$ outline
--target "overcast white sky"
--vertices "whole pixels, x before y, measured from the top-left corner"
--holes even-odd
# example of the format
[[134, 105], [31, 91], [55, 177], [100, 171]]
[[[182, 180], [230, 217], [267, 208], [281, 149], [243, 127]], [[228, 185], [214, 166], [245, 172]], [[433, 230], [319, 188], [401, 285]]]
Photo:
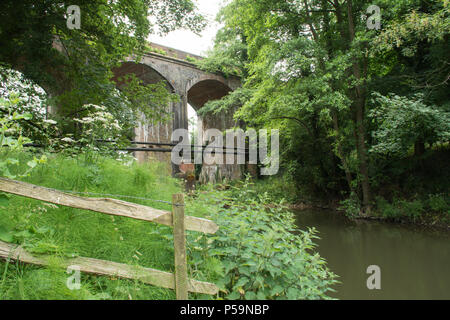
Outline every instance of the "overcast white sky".
[[219, 29], [219, 24], [214, 20], [224, 0], [194, 0], [200, 12], [206, 16], [208, 20], [208, 27], [204, 30], [200, 36], [195, 35], [194, 33], [186, 30], [179, 30], [172, 32], [167, 35], [162, 37], [155, 35], [150, 36], [149, 40], [152, 42], [188, 52], [193, 54], [202, 55], [213, 45], [213, 40], [218, 29]]

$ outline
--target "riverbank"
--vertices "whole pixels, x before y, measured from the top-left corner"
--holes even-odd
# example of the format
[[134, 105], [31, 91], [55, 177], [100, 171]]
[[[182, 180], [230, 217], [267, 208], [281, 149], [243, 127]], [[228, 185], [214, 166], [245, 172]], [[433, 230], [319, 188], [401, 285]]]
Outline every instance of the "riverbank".
[[436, 228], [450, 231], [450, 196], [443, 194], [415, 194], [412, 196], [402, 195], [397, 193], [396, 197], [391, 197], [390, 202], [381, 196], [377, 196], [370, 215], [360, 215], [360, 207], [356, 200], [340, 198], [327, 199], [313, 198], [300, 195], [296, 191], [295, 185], [291, 184], [281, 177], [271, 177], [266, 179], [254, 181], [248, 184], [252, 191], [249, 195], [265, 194], [271, 203], [280, 205], [291, 210], [298, 210], [319, 209], [332, 210], [351, 219], [368, 220], [376, 220], [394, 224], [415, 225], [427, 228]]
[[[386, 214], [382, 211], [378, 210], [373, 212], [373, 215], [367, 216], [359, 216], [347, 217], [353, 220], [357, 220], [376, 221], [400, 225], [410, 225], [424, 228], [435, 229], [450, 231], [449, 213], [433, 212], [421, 215], [420, 219], [413, 219], [406, 217], [392, 218], [384, 216]], [[311, 210], [332, 210], [338, 215], [346, 216], [346, 211], [338, 204], [334, 203], [330, 205], [325, 203], [321, 204], [312, 204], [299, 203], [295, 204], [290, 204], [286, 205], [286, 208], [296, 211]]]

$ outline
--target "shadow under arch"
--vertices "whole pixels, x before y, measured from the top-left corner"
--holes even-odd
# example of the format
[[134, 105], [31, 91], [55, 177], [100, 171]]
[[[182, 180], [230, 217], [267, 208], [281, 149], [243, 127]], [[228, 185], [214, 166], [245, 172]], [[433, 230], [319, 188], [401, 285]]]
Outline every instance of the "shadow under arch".
[[199, 110], [209, 101], [217, 100], [222, 98], [232, 91], [232, 90], [229, 86], [218, 80], [210, 79], [206, 79], [208, 80], [203, 80], [196, 83], [188, 90], [187, 95], [187, 99], [189, 104], [197, 111]]
[[174, 87], [170, 84], [169, 80], [158, 71], [146, 64], [140, 63], [133, 61], [127, 61], [120, 64], [122, 65], [113, 69], [114, 76], [113, 79], [116, 83], [119, 90], [124, 84], [122, 78], [128, 74], [135, 74], [137, 78], [143, 81], [144, 84], [154, 84], [159, 82], [164, 81], [168, 90], [172, 93], [176, 93]]

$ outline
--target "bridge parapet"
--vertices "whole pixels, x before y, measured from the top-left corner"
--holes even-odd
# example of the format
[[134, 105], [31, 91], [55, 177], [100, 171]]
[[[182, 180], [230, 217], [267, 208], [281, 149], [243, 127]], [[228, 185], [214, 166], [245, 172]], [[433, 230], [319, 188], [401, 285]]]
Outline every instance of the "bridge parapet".
[[203, 59], [203, 57], [202, 56], [190, 53], [180, 50], [154, 43], [149, 43], [148, 48], [149, 46], [149, 53], [156, 53], [165, 56], [175, 58], [179, 60], [185, 61], [189, 61], [189, 57], [199, 60]]

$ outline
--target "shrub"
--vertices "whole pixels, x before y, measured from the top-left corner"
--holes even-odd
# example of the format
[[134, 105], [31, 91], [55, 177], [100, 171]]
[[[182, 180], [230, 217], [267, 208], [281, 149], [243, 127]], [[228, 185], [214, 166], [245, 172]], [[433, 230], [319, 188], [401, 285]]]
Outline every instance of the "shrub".
[[449, 212], [449, 205], [447, 201], [443, 195], [429, 195], [428, 204], [431, 209], [432, 210], [438, 212], [445, 212], [445, 211]]
[[397, 219], [401, 217], [403, 213], [392, 204], [391, 205], [388, 201], [381, 197], [377, 197], [377, 207], [381, 213], [381, 214], [384, 218], [393, 219]]
[[360, 201], [356, 193], [351, 193], [349, 198], [340, 202], [340, 204], [344, 210], [345, 211], [345, 215], [350, 218], [354, 218], [359, 216], [361, 211], [361, 206]]
[[[32, 170], [38, 165], [46, 162], [46, 156], [42, 156], [39, 160], [35, 157], [26, 162], [27, 166], [20, 171], [16, 169], [21, 165], [17, 154], [23, 151], [24, 144], [33, 142], [22, 135], [23, 129], [19, 121], [32, 119], [32, 114], [28, 113], [21, 114], [15, 110], [21, 102], [20, 98], [15, 95], [10, 95], [9, 99], [0, 98], [0, 176], [12, 179], [29, 175]], [[16, 174], [11, 173], [15, 170]]]
[[419, 200], [409, 201], [404, 200], [399, 202], [399, 205], [404, 215], [410, 218], [414, 221], [418, 219], [424, 211], [424, 207], [422, 201]]
[[293, 213], [279, 208], [265, 208], [266, 199], [237, 201], [237, 199], [229, 199], [220, 205], [224, 208], [212, 214], [212, 218], [220, 227], [219, 231], [214, 236], [202, 236], [189, 239], [191, 264], [213, 258], [221, 261], [222, 267], [213, 263], [216, 273], [220, 278], [217, 283], [221, 289], [221, 297], [225, 299], [243, 299], [247, 300], [260, 299], [328, 299], [327, 292], [334, 291], [330, 287], [337, 282], [334, 274], [329, 271], [324, 260], [318, 254], [312, 251], [315, 247], [313, 239], [317, 238], [315, 230], [301, 231], [296, 228]]

